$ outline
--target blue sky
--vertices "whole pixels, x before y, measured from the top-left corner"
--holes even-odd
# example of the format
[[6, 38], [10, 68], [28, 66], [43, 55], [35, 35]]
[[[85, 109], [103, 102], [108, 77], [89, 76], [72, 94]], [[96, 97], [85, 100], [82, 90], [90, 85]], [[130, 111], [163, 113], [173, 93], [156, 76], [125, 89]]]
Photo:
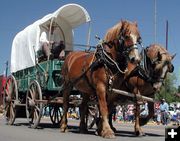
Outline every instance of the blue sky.
[[[104, 35], [108, 29], [122, 19], [126, 19], [132, 21], [137, 21], [138, 25], [143, 41], [144, 46], [154, 43], [154, 0], [111, 0], [107, 1], [103, 0], [1, 0], [0, 3], [0, 61], [0, 74], [2, 74], [5, 68], [5, 62], [10, 59], [12, 41], [15, 35], [20, 31], [37, 20], [41, 18], [49, 13], [53, 12], [63, 5], [69, 3], [76, 3], [82, 5], [89, 13], [91, 17], [92, 21], [91, 25], [92, 29], [91, 36], [91, 45], [95, 45], [98, 43], [93, 36], [98, 35], [103, 38]], [[165, 35], [166, 19], [169, 23], [169, 41], [168, 48], [170, 53], [177, 53], [176, 57], [173, 62], [175, 67], [175, 73], [178, 80], [177, 85], [180, 85], [180, 27], [180, 7], [180, 0], [157, 0], [157, 36], [156, 41], [161, 44], [165, 46]], [[75, 34], [75, 43], [83, 43], [83, 39], [85, 34], [80, 27], [78, 34]]]

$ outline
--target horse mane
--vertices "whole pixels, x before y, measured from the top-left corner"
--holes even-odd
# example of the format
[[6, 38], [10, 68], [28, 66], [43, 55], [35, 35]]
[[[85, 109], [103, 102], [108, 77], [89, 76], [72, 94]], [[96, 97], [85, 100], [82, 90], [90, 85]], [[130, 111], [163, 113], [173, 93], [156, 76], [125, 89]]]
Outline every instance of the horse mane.
[[147, 55], [152, 59], [157, 57], [158, 55], [158, 51], [160, 54], [163, 53], [170, 54], [168, 52], [162, 45], [158, 44], [151, 44], [148, 48], [148, 50]]
[[131, 22], [126, 20], [122, 20], [115, 25], [109, 29], [108, 30], [106, 33], [105, 37], [104, 38], [105, 41], [110, 42], [108, 41], [113, 41], [114, 39], [118, 39], [117, 38], [120, 34], [122, 28], [122, 26], [124, 31], [128, 31], [129, 29], [129, 24], [135, 24]]

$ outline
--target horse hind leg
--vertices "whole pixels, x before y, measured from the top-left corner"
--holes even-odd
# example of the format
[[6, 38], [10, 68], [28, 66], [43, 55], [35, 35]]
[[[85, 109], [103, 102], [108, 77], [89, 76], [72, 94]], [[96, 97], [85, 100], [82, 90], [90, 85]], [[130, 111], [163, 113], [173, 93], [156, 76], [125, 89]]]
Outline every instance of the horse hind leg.
[[83, 97], [82, 102], [80, 106], [80, 132], [82, 133], [86, 133], [88, 131], [87, 128], [87, 123], [88, 109], [88, 104], [87, 104], [89, 100], [89, 96], [86, 95], [88, 94], [83, 94], [82, 97]]
[[67, 116], [69, 105], [69, 99], [70, 93], [73, 87], [69, 84], [70, 85], [65, 84], [64, 86], [63, 95], [63, 115], [61, 119], [60, 126], [61, 133], [62, 132], [67, 132], [68, 130], [67, 125], [68, 119], [67, 121]]
[[109, 114], [108, 116], [108, 110], [106, 98], [106, 86], [105, 88], [104, 84], [100, 83], [99, 84], [96, 89], [96, 92], [98, 97], [99, 107], [101, 115], [101, 119], [98, 126], [98, 134], [103, 137], [105, 138], [109, 138], [110, 139], [115, 138], [115, 137], [114, 133], [109, 124], [108, 120], [109, 116], [108, 118]]

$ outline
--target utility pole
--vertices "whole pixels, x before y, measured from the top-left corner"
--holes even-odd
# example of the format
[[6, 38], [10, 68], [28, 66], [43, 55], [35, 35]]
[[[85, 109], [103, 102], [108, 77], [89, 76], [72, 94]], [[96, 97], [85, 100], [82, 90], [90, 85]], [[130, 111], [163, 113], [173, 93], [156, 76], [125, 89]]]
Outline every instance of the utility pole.
[[6, 68], [5, 75], [7, 79], [8, 73], [8, 61], [6, 61], [5, 65], [6, 63]]
[[154, 43], [156, 43], [157, 38], [156, 40], [157, 34], [156, 35], [157, 32], [157, 25], [156, 27], [157, 21], [157, 6], [156, 8], [157, 4], [156, 6], [156, 0], [154, 0]]
[[166, 50], [168, 50], [168, 19], [166, 22]]

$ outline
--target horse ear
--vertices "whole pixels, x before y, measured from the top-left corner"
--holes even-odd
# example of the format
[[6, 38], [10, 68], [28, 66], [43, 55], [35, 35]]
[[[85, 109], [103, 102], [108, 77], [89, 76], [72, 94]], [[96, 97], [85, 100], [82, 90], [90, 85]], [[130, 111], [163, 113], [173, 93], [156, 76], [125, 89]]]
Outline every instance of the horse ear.
[[171, 56], [172, 60], [173, 60], [176, 55], [176, 52], [175, 54]]
[[137, 23], [137, 21], [134, 22], [134, 23], [136, 27], [138, 26]]
[[124, 25], [126, 21], [122, 19], [121, 20], [122, 27]]

